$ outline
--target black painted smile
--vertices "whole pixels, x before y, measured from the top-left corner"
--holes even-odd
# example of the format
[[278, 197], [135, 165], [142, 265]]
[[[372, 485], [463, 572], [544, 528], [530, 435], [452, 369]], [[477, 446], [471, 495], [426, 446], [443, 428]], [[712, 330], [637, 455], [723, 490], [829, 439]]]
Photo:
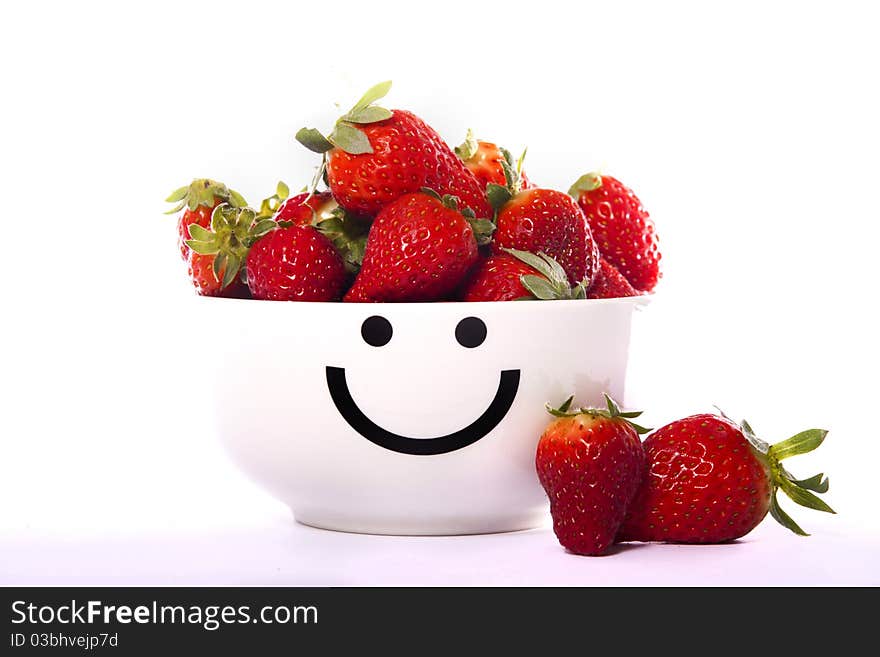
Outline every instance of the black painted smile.
[[327, 366], [326, 371], [327, 385], [334, 404], [347, 423], [364, 438], [383, 448], [400, 453], [415, 455], [436, 455], [451, 452], [468, 446], [483, 438], [497, 426], [509, 411], [518, 391], [521, 370], [505, 370], [501, 372], [499, 384], [494, 399], [484, 413], [467, 427], [445, 436], [424, 439], [407, 437], [393, 433], [377, 425], [362, 412], [354, 401], [348, 388], [344, 368]]

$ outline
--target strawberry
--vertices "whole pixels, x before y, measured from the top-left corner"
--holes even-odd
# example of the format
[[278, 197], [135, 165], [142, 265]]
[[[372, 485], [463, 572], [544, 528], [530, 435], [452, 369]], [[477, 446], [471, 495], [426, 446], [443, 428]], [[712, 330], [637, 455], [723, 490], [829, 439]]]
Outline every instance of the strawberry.
[[303, 192], [283, 201], [274, 213], [273, 218], [276, 222], [287, 221], [297, 225], [312, 225], [323, 219], [328, 218], [338, 205], [330, 193], [325, 191], [313, 193]]
[[385, 301], [432, 301], [444, 299], [457, 288], [478, 257], [478, 238], [485, 239], [488, 221], [474, 219], [471, 210], [460, 211], [457, 197], [439, 195], [428, 189], [405, 195], [385, 207], [374, 220], [367, 239], [363, 265], [350, 291], [346, 294], [344, 301], [368, 302]]
[[273, 217], [276, 222], [288, 222], [298, 225], [313, 225], [331, 241], [343, 257], [347, 270], [351, 273], [356, 273], [360, 267], [363, 257], [367, 234], [369, 229], [369, 222], [354, 216], [342, 210], [329, 192], [325, 191], [311, 194], [306, 191], [284, 201], [277, 209]]
[[352, 109], [338, 120], [332, 132], [326, 138], [314, 129], [303, 128], [296, 135], [297, 140], [308, 148], [323, 155], [322, 167], [318, 170], [317, 181], [325, 166], [327, 182], [334, 197], [345, 210], [357, 216], [374, 217], [387, 205], [404, 195], [428, 187], [443, 195], [457, 196], [463, 208], [470, 208], [478, 218], [491, 219], [492, 210], [487, 201], [484, 188], [464, 164], [434, 130], [416, 115], [404, 110], [389, 110], [372, 104], [387, 94], [392, 83], [387, 82], [371, 87]]
[[[507, 162], [509, 166], [514, 166], [513, 157], [509, 151], [490, 142], [480, 141], [476, 139], [472, 131], [468, 130], [465, 141], [459, 146], [454, 149], [456, 153], [479, 181], [484, 189], [490, 183], [504, 186], [506, 182], [505, 172], [502, 163]], [[521, 171], [522, 188], [528, 189], [532, 186], [524, 171]]]
[[715, 543], [733, 540], [745, 535], [760, 523], [768, 512], [784, 526], [801, 535], [807, 535], [777, 504], [777, 491], [781, 488], [794, 502], [813, 509], [834, 513], [829, 506], [810, 491], [821, 493], [828, 491], [828, 480], [821, 474], [802, 480], [795, 479], [781, 464], [782, 459], [811, 451], [821, 444], [828, 432], [812, 428], [771, 446], [756, 437], [746, 421], [738, 426], [725, 417], [708, 414], [699, 414], [675, 421], [659, 429], [646, 439], [644, 446], [648, 462], [647, 473], [618, 537], [622, 541], [662, 541], [688, 543]]
[[579, 178], [569, 190], [586, 216], [602, 257], [617, 268], [635, 289], [644, 292], [652, 292], [661, 276], [660, 267], [661, 256], [654, 224], [634, 193], [613, 177], [590, 173]]
[[210, 296], [234, 298], [248, 298], [248, 289], [245, 283], [237, 276], [227, 283], [224, 282], [226, 267], [221, 267], [215, 270], [215, 257], [210, 255], [204, 255], [192, 252], [188, 258], [188, 273], [198, 294], [205, 296]]
[[339, 299], [347, 278], [344, 261], [329, 239], [313, 226], [282, 221], [252, 245], [246, 259], [248, 286], [254, 298], [277, 301], [334, 301]]
[[585, 299], [584, 287], [580, 284], [573, 288], [569, 285], [566, 273], [556, 261], [544, 254], [534, 254], [507, 248], [504, 253], [483, 258], [472, 270], [459, 294], [462, 301], [503, 301], [525, 299]]
[[582, 211], [569, 195], [554, 190], [539, 188], [523, 189], [521, 171], [523, 157], [514, 169], [506, 160], [502, 161], [506, 182], [505, 186], [491, 183], [486, 187], [491, 206], [496, 209], [495, 220], [497, 228], [492, 241], [492, 251], [497, 254], [508, 248], [535, 253], [542, 252], [557, 261], [565, 271], [571, 285], [582, 284], [586, 287], [593, 277], [598, 267], [599, 254]]
[[[173, 214], [183, 210], [178, 220], [178, 243], [182, 259], [186, 261], [191, 251], [185, 242], [192, 238], [189, 228], [193, 223], [206, 229], [210, 226], [212, 211], [223, 202], [236, 207], [243, 207], [247, 205], [245, 199], [238, 193], [228, 188], [224, 184], [208, 179], [196, 179], [189, 185], [176, 189], [165, 201], [178, 204], [165, 214]], [[196, 269], [201, 269], [200, 263], [196, 263]]]
[[269, 218], [262, 217], [250, 207], [236, 207], [221, 203], [212, 213], [209, 229], [195, 223], [188, 226], [192, 238], [184, 242], [190, 250], [188, 258], [190, 275], [198, 293], [204, 296], [243, 296], [247, 294], [247, 289], [239, 276], [241, 267], [253, 242], [277, 225]]
[[639, 292], [635, 290], [616, 268], [603, 258], [600, 258], [599, 264], [599, 268], [588, 291], [587, 297], [592, 299], [615, 298], [639, 296]]
[[554, 531], [561, 545], [576, 554], [601, 555], [612, 544], [642, 477], [645, 459], [639, 437], [646, 430], [630, 421], [641, 414], [637, 412], [622, 413], [614, 401], [606, 395], [607, 410], [587, 409], [571, 410], [572, 396], [557, 409], [547, 406], [549, 412], [557, 418], [545, 430], [539, 441], [536, 458], [537, 473], [550, 501]]

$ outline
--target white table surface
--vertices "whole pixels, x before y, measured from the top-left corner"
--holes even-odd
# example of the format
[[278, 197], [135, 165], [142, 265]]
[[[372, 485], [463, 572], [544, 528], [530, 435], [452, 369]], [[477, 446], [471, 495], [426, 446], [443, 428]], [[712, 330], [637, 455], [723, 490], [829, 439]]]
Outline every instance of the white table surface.
[[506, 534], [454, 537], [395, 537], [348, 534], [318, 530], [295, 523], [282, 507], [267, 506], [267, 512], [249, 519], [235, 518], [224, 525], [202, 526], [198, 523], [150, 532], [66, 532], [63, 536], [34, 530], [0, 538], [0, 585], [393, 585], [556, 585], [880, 585], [880, 539], [833, 520], [809, 525], [818, 532], [808, 538], [796, 537], [769, 520], [741, 542], [718, 546], [627, 545], [602, 558], [577, 557], [562, 551], [549, 528]]

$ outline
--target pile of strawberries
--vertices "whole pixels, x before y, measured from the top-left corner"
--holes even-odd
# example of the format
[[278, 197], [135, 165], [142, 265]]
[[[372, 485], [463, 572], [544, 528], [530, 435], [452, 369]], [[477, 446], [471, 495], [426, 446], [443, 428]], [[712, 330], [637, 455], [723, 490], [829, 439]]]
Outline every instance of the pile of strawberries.
[[778, 504], [777, 491], [781, 489], [792, 501], [809, 508], [834, 514], [833, 510], [814, 493], [826, 493], [830, 483], [822, 473], [806, 479], [797, 479], [780, 464], [784, 459], [812, 451], [824, 441], [827, 431], [812, 428], [771, 446], [758, 438], [745, 420], [739, 426], [724, 415], [700, 414], [677, 420], [651, 433], [642, 443], [639, 436], [650, 431], [632, 422], [641, 412], [624, 412], [606, 395], [607, 409], [572, 409], [571, 397], [558, 408], [547, 407], [554, 418], [539, 440], [536, 458], [537, 475], [549, 498], [555, 533], [561, 544], [575, 554], [602, 555], [613, 543], [631, 541], [689, 543], [718, 543], [739, 539], [757, 526], [768, 512], [781, 524], [799, 535], [808, 535]]
[[[283, 182], [258, 210], [249, 207], [242, 196], [221, 183], [203, 178], [173, 192], [167, 200], [177, 205], [170, 213], [182, 212], [178, 221], [180, 248], [197, 291], [202, 295], [297, 301], [391, 302], [540, 300], [626, 297], [652, 292], [660, 277], [660, 253], [653, 223], [633, 192], [610, 176], [588, 174], [580, 177], [566, 193], [533, 185], [523, 170], [523, 156], [516, 161], [507, 150], [469, 135], [462, 145], [452, 150], [431, 126], [409, 111], [386, 109], [375, 104], [390, 90], [390, 81], [372, 87], [335, 125], [328, 137], [305, 127], [296, 134], [297, 140], [322, 158], [311, 185], [293, 198]], [[317, 191], [323, 180], [328, 190]]]

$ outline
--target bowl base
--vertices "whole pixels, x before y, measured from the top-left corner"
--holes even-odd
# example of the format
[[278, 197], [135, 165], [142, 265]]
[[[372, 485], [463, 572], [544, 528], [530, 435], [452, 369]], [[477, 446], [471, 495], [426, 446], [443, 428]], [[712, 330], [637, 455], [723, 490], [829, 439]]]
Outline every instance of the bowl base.
[[538, 509], [528, 512], [503, 517], [479, 518], [454, 517], [435, 519], [397, 517], [393, 518], [374, 518], [356, 517], [333, 513], [323, 514], [315, 514], [304, 512], [294, 512], [294, 520], [301, 524], [320, 529], [342, 532], [362, 534], [404, 536], [442, 536], [504, 533], [538, 528], [547, 524], [549, 517], [548, 509]]

